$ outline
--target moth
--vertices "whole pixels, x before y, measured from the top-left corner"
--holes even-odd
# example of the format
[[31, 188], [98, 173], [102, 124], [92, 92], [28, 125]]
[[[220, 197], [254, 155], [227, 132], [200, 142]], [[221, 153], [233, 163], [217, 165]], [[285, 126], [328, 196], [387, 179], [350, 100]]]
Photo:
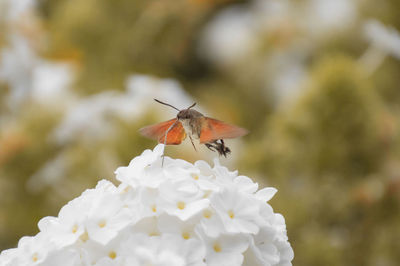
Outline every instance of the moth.
[[231, 151], [226, 145], [225, 147], [224, 139], [237, 138], [245, 135], [249, 132], [246, 129], [233, 125], [205, 116], [192, 108], [197, 104], [195, 103], [185, 109], [179, 110], [179, 109], [167, 103], [154, 99], [158, 103], [171, 107], [178, 111], [177, 117], [167, 121], [141, 128], [139, 131], [143, 136], [156, 140], [160, 143], [164, 143], [166, 145], [179, 145], [188, 136], [195, 150], [197, 150], [193, 140], [199, 140], [200, 144], [204, 144], [210, 150], [218, 152], [218, 154], [226, 157]]

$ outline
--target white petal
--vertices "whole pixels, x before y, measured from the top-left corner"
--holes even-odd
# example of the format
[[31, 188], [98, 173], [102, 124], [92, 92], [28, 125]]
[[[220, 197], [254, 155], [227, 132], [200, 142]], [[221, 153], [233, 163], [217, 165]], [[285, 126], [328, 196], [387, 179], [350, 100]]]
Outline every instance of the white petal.
[[277, 191], [278, 190], [272, 187], [266, 187], [268, 188], [264, 188], [256, 192], [255, 197], [264, 202], [268, 202], [276, 193]]

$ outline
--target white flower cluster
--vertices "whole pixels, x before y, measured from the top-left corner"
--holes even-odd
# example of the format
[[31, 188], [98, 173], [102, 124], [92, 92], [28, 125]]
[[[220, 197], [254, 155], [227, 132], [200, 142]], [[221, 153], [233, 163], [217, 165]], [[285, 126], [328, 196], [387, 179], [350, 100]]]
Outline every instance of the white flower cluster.
[[184, 265], [230, 265], [290, 265], [293, 258], [293, 252], [287, 238], [285, 222], [282, 215], [274, 213], [272, 207], [267, 203], [277, 191], [273, 188], [258, 189], [258, 185], [249, 178], [230, 171], [216, 160], [213, 168], [203, 161], [198, 161], [194, 165], [182, 160], [165, 157], [164, 166], [161, 165], [164, 146], [160, 144], [153, 151], [147, 150], [137, 157], [126, 167], [121, 167], [116, 170], [116, 177], [122, 183], [117, 187], [105, 180], [99, 182], [95, 189], [86, 190], [81, 196], [73, 200], [63, 207], [57, 217], [45, 217], [39, 223], [40, 232], [35, 236], [21, 238], [17, 248], [3, 251], [0, 256], [0, 265], [26, 265], [71, 266], [90, 265], [101, 266], [124, 265], [128, 266], [143, 265], [175, 266]]

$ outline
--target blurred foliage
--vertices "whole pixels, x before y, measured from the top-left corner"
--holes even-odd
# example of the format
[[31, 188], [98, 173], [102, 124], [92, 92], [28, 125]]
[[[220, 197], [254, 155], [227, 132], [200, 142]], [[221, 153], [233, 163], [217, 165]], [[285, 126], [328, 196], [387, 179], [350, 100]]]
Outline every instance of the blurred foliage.
[[382, 109], [382, 103], [356, 65], [351, 59], [343, 56], [331, 56], [317, 63], [313, 72], [310, 77], [310, 81], [303, 95], [290, 109], [283, 112], [277, 112], [268, 122], [264, 129], [267, 135], [262, 145], [255, 143], [258, 155], [258, 161], [251, 156], [247, 164], [266, 165], [264, 170], [273, 171], [273, 176], [301, 173], [317, 176], [327, 174], [333, 174], [343, 178], [356, 177], [374, 171], [381, 163], [389, 147], [393, 132], [387, 132], [385, 122], [390, 123], [389, 119]]
[[[397, 121], [383, 108], [383, 103], [368, 80], [353, 60], [344, 56], [330, 56], [315, 65], [303, 95], [290, 109], [274, 114], [265, 126], [266, 135], [264, 141], [254, 143], [252, 149], [256, 154], [249, 153], [242, 167], [251, 169], [258, 168], [268, 177], [269, 183], [277, 185], [280, 189], [279, 198], [273, 199], [274, 206], [284, 211], [291, 238], [295, 240], [294, 250], [301, 254], [296, 257], [295, 263], [307, 265], [375, 265], [372, 262], [377, 254], [370, 251], [379, 249], [382, 242], [380, 231], [385, 229], [385, 224], [398, 225], [398, 189], [394, 193], [390, 191], [392, 185], [386, 169], [388, 161], [394, 160], [395, 132], [392, 126]], [[379, 208], [386, 209], [385, 221], [376, 221]], [[399, 181], [397, 173], [393, 178]], [[290, 232], [290, 228], [296, 228], [294, 232]], [[386, 206], [385, 201], [393, 202]]]
[[164, 76], [202, 76], [201, 62], [192, 62], [194, 43], [201, 25], [206, 18], [221, 1], [182, 0], [174, 1], [150, 1], [142, 0], [133, 2], [128, 0], [109, 1], [105, 0], [97, 1], [66, 1], [60, 0], [55, 3], [54, 1], [42, 1], [42, 9], [48, 20], [51, 34], [51, 48], [48, 56], [59, 58], [68, 57], [79, 60], [82, 65], [81, 79], [82, 87], [91, 92], [99, 91], [113, 87], [120, 88], [127, 74], [134, 72], [149, 73]]
[[[357, 21], [337, 32], [326, 30], [318, 34], [304, 26], [307, 15], [301, 13], [307, 3], [319, 1], [302, 0], [290, 2], [293, 10], [275, 19], [273, 27], [255, 31], [256, 40], [246, 54], [235, 61], [220, 63], [214, 58], [206, 58], [198, 52], [204, 37], [204, 31], [225, 9], [239, 5], [255, 17], [261, 9], [252, 7], [252, 1], [217, 0], [119, 0], [115, 1], [39, 0], [37, 10], [47, 40], [37, 50], [43, 58], [57, 62], [70, 62], [75, 66], [77, 79], [71, 89], [80, 97], [87, 97], [112, 89], [124, 91], [127, 77], [137, 73], [177, 79], [200, 105], [207, 109], [207, 115], [248, 128], [252, 134], [245, 137], [240, 149], [232, 151], [238, 158], [239, 172], [280, 190], [270, 204], [286, 218], [288, 234], [295, 253], [294, 265], [397, 265], [400, 260], [400, 212], [400, 119], [399, 60], [389, 55], [371, 75], [358, 60], [371, 44], [359, 33], [363, 20], [373, 17], [400, 30], [399, 0], [386, 0], [378, 5], [373, 0], [355, 1], [359, 7]], [[116, 128], [105, 138], [78, 138], [62, 143], [54, 142], [52, 134], [66, 112], [61, 108], [52, 108], [27, 99], [16, 110], [8, 106], [11, 84], [0, 83], [0, 249], [14, 247], [21, 236], [36, 234], [38, 220], [43, 216], [56, 215], [60, 207], [102, 178], [113, 180], [113, 172], [117, 166], [127, 165], [132, 158], [156, 143], [138, 136], [137, 128], [159, 121], [157, 113], [150, 110], [138, 118], [127, 120], [111, 114], [106, 119], [107, 127]], [[274, 82], [286, 68], [299, 64], [306, 77], [295, 82], [299, 90], [288, 100], [279, 100], [276, 96], [279, 91]], [[57, 182], [48, 184], [38, 177], [49, 162], [60, 163], [60, 168], [50, 169], [47, 176], [56, 178]], [[204, 159], [183, 150], [171, 148], [173, 155], [187, 160]], [[0, 33], [0, 50], [7, 45], [7, 39]], [[4, 28], [0, 19], [0, 31]]]

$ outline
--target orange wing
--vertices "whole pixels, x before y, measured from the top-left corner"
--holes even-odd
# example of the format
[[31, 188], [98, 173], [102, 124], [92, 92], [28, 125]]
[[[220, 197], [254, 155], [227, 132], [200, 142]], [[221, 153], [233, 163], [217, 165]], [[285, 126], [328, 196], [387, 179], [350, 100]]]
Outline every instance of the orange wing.
[[159, 143], [164, 143], [165, 139], [165, 135], [169, 129], [166, 142], [167, 145], [177, 145], [181, 143], [185, 139], [186, 135], [185, 131], [181, 123], [175, 118], [170, 120], [153, 125], [147, 126], [138, 131], [144, 136], [153, 139], [158, 140]]
[[214, 141], [219, 139], [234, 138], [242, 136], [247, 134], [248, 132], [246, 129], [231, 125], [218, 120], [206, 117], [202, 117], [202, 127], [200, 135], [200, 143], [206, 143]]

